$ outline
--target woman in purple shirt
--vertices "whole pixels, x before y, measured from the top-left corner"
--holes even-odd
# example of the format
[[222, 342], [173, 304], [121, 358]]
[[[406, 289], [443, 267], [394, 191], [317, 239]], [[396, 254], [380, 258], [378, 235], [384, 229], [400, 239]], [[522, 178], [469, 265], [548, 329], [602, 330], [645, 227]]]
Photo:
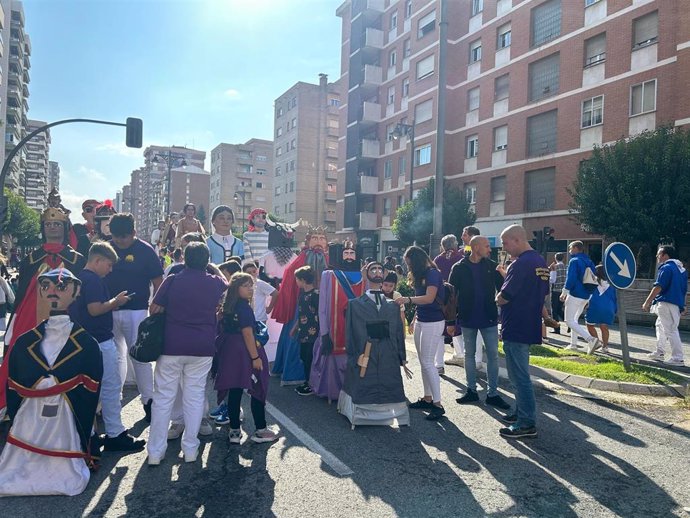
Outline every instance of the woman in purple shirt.
[[223, 276], [206, 273], [206, 268], [209, 263], [209, 251], [205, 243], [189, 243], [185, 250], [185, 270], [165, 279], [156, 293], [150, 308], [150, 314], [166, 312], [164, 351], [156, 362], [152, 417], [148, 445], [148, 465], [159, 465], [164, 456], [167, 446], [167, 438], [173, 404], [180, 387], [184, 387], [182, 395], [184, 420], [184, 430], [181, 444], [186, 462], [196, 462], [200, 442], [197, 438], [204, 410], [206, 380], [210, 370], [215, 349], [217, 307], [227, 287], [227, 282]]
[[409, 272], [408, 277], [415, 290], [415, 297], [402, 297], [394, 301], [400, 305], [411, 303], [417, 305], [413, 329], [415, 344], [422, 370], [422, 378], [424, 389], [424, 397], [409, 405], [411, 408], [429, 410], [426, 420], [437, 420], [445, 414], [441, 401], [439, 373], [435, 365], [435, 356], [443, 337], [443, 332], [445, 328], [445, 317], [439, 301], [444, 299], [444, 290], [443, 279], [440, 272], [423, 249], [413, 246], [407, 249], [404, 256]]

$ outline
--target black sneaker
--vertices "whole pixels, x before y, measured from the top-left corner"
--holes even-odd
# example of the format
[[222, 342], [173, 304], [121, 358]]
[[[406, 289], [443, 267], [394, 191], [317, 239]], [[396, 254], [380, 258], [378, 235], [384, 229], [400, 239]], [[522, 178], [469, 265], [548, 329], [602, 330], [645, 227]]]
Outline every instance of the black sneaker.
[[308, 396], [313, 395], [313, 391], [309, 384], [305, 382], [305, 384], [298, 386], [295, 390], [299, 395], [304, 396]]
[[101, 456], [102, 448], [104, 443], [104, 439], [98, 434], [95, 434], [91, 436], [89, 443], [89, 453], [92, 459], [96, 461], [100, 460]]
[[148, 402], [143, 404], [143, 406], [145, 414], [145, 418], [146, 422], [150, 423], [151, 421], [152, 401], [152, 399], [149, 399]]
[[104, 443], [104, 450], [112, 452], [136, 452], [144, 450], [146, 440], [135, 440], [126, 430], [114, 438], [106, 437]]
[[415, 402], [408, 405], [409, 408], [414, 409], [425, 409], [423, 410], [431, 409], [434, 407], [433, 403], [422, 398], [420, 398]]
[[518, 418], [516, 413], [512, 414], [506, 415], [500, 419], [504, 422], [510, 424], [516, 423]]
[[479, 397], [476, 391], [473, 391], [468, 389], [465, 395], [460, 398], [457, 398], [456, 401], [459, 404], [467, 404], [479, 401]]
[[426, 420], [430, 420], [431, 421], [440, 419], [445, 413], [445, 409], [442, 407], [437, 406], [432, 404], [432, 407], [429, 413], [426, 417]]
[[487, 396], [486, 400], [486, 404], [497, 408], [503, 410], [509, 410], [511, 407], [507, 402], [502, 399], [500, 395], [496, 395], [494, 396]]
[[509, 438], [514, 438], [537, 437], [537, 431], [535, 427], [519, 428], [512, 426], [510, 427], [502, 428], [498, 431], [502, 437]]

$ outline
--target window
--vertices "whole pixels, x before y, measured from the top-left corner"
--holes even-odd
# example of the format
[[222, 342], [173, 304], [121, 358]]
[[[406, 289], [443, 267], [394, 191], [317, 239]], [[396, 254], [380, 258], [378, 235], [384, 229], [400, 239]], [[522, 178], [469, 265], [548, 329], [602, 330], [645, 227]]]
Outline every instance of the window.
[[281, 117], [284, 113], [284, 111], [282, 107], [279, 107], [277, 110], [277, 117]]
[[290, 149], [293, 150], [296, 148], [296, 139], [292, 139], [290, 143]]
[[511, 44], [511, 24], [509, 23], [498, 28], [497, 35], [497, 49], [500, 50], [509, 47]]
[[257, 155], [256, 157], [256, 161], [261, 162], [265, 162], [267, 161], [267, 157], [263, 155]]
[[481, 60], [482, 49], [481, 40], [476, 40], [470, 44], [470, 61], [469, 59], [470, 64], [477, 62]]
[[279, 206], [274, 206], [274, 212], [276, 215], [280, 215], [280, 210]]
[[466, 138], [466, 158], [473, 158], [477, 157], [479, 149], [478, 139], [478, 135], [473, 135]]
[[495, 79], [494, 84], [494, 100], [497, 101], [509, 98], [509, 74], [506, 74]]
[[508, 127], [505, 125], [494, 128], [494, 150], [497, 151], [507, 149], [507, 133]]
[[255, 186], [259, 189], [263, 189], [264, 187], [264, 186], [263, 182], [256, 182]]
[[391, 202], [390, 198], [384, 198], [383, 201], [383, 216], [389, 216], [391, 211]]
[[281, 186], [276, 186], [274, 192], [275, 195], [280, 195], [281, 193]]
[[297, 124], [296, 118], [293, 118], [291, 122], [291, 126], [293, 129], [296, 128]]
[[277, 177], [281, 176], [281, 167], [279, 166], [275, 168], [275, 176]]
[[291, 181], [290, 184], [290, 192], [294, 192], [294, 181]]
[[598, 2], [600, 0], [585, 0], [585, 7], [588, 7]]
[[290, 171], [294, 171], [295, 169], [295, 161], [293, 160], [291, 160], [289, 164], [289, 169]]
[[330, 99], [329, 103], [331, 106], [338, 107], [340, 106], [340, 100], [338, 99], [332, 98], [334, 99]]
[[420, 60], [416, 64], [416, 79], [421, 79], [430, 75], [434, 73], [434, 54], [432, 54]]
[[386, 134], [386, 141], [390, 142], [390, 141], [394, 140], [394, 137], [393, 133], [395, 129], [395, 124], [393, 123], [389, 123], [391, 124], [386, 125], [385, 136]]
[[491, 203], [496, 202], [505, 201], [506, 195], [505, 196], [506, 188], [506, 176], [501, 176], [499, 177], [495, 177], [491, 179]]
[[583, 101], [582, 106], [582, 111], [581, 128], [586, 128], [597, 125], [602, 124], [603, 120], [603, 112], [604, 96], [598, 96], [593, 98]]
[[293, 213], [294, 211], [294, 204], [295, 203], [291, 202], [289, 204], [289, 213]]
[[326, 191], [330, 193], [335, 193], [336, 191], [336, 185], [332, 183], [328, 183], [327, 186]]
[[476, 203], [476, 195], [477, 185], [475, 181], [471, 183], [466, 183], [464, 186], [464, 195], [467, 203], [471, 205]]
[[278, 137], [282, 136], [282, 126], [279, 126], [276, 131], [276, 137]]
[[395, 50], [391, 50], [389, 54], [389, 67], [395, 67], [397, 62], [397, 55]]
[[402, 82], [402, 97], [406, 99], [409, 95], [409, 78], [404, 78]]
[[631, 94], [630, 115], [632, 116], [656, 110], [656, 79], [654, 79], [631, 87]]
[[537, 101], [543, 98], [554, 95], [558, 92], [560, 84], [560, 56], [558, 52], [542, 59], [529, 64], [528, 70], [529, 82], [529, 101]]
[[529, 158], [557, 152], [557, 110], [553, 110], [528, 118], [527, 123], [528, 153]]
[[606, 60], [606, 33], [602, 33], [585, 41], [585, 47], [584, 65], [585, 67], [597, 64]]
[[388, 89], [387, 102], [388, 106], [394, 104], [395, 98], [395, 86], [391, 86]]
[[658, 12], [655, 11], [639, 18], [633, 21], [633, 49], [640, 48], [657, 42], [658, 36]]
[[556, 38], [560, 35], [561, 29], [561, 0], [550, 0], [531, 10], [531, 44], [533, 47], [542, 45], [547, 42]]
[[554, 209], [555, 189], [555, 168], [549, 168], [525, 172], [525, 208], [527, 212], [533, 212]]
[[430, 99], [415, 105], [414, 114], [415, 123], [418, 124], [430, 120], [432, 117], [433, 105], [433, 101], [434, 100]]
[[264, 175], [266, 174], [266, 170], [264, 169], [257, 169], [256, 172], [257, 175]]
[[398, 172], [399, 176], [405, 176], [406, 172], [406, 158], [405, 156], [401, 156], [398, 163], [399, 167], [398, 168]]
[[403, 58], [408, 58], [411, 54], [411, 41], [408, 37], [403, 43]]
[[390, 16], [390, 29], [398, 28], [397, 27], [398, 16], [397, 9], [396, 11], [392, 12]]
[[387, 159], [384, 163], [384, 179], [390, 179], [392, 176], [392, 159]]
[[411, 17], [412, 11], [412, 0], [406, 0], [405, 9], [405, 18], [407, 19]]
[[419, 166], [424, 165], [431, 163], [431, 143], [423, 146], [417, 147], [415, 150], [415, 166]]
[[435, 10], [434, 10], [419, 19], [418, 24], [418, 39], [423, 38], [427, 34], [435, 30], [436, 14]]
[[290, 103], [290, 107], [292, 108], [296, 107], [297, 101], [296, 97], [293, 97]]
[[483, 0], [472, 0], [471, 12], [471, 16], [474, 16], [478, 14], [483, 11]]
[[473, 111], [478, 109], [480, 105], [480, 90], [479, 86], [469, 90], [468, 93], [468, 102], [467, 111]]
[[276, 150], [276, 156], [281, 156], [282, 154], [282, 148], [280, 145]]

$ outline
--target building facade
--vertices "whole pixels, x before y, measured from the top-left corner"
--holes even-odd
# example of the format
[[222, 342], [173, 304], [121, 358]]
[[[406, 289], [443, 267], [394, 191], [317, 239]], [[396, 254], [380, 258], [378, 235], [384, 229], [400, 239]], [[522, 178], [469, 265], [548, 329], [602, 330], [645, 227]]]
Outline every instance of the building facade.
[[60, 184], [60, 167], [58, 161], [49, 161], [48, 186], [48, 192], [54, 188], [59, 190]]
[[[590, 155], [594, 145], [604, 145], [663, 125], [682, 126], [690, 123], [690, 94], [684, 86], [690, 75], [690, 11], [682, 0], [538, 0], [530, 1], [496, 0], [446, 1], [448, 26], [444, 61], [440, 61], [439, 25], [442, 1], [407, 0], [394, 1], [354, 0], [343, 3], [337, 13], [343, 20], [342, 79], [348, 82], [348, 98], [341, 108], [341, 124], [347, 124], [347, 135], [340, 140], [343, 157], [339, 164], [345, 196], [338, 202], [338, 228], [378, 242], [377, 251], [384, 255], [396, 244], [389, 228], [397, 208], [409, 198], [409, 140], [392, 138], [397, 122], [415, 126], [414, 191], [426, 185], [438, 162], [437, 133], [444, 134], [443, 178], [463, 191], [477, 214], [477, 226], [497, 246], [501, 230], [512, 223], [522, 224], [530, 234], [546, 226], [555, 228], [556, 246], [564, 249], [568, 240], [584, 239], [593, 257], [601, 254], [601, 239], [588, 234], [572, 220], [568, 190], [576, 177], [579, 163]], [[446, 106], [438, 108], [439, 75], [445, 75]], [[439, 109], [445, 113], [445, 128], [439, 128]]]
[[318, 84], [299, 82], [275, 100], [274, 129], [273, 203], [271, 209], [274, 214], [291, 222], [303, 219], [312, 225], [327, 226], [330, 232], [335, 232], [336, 219], [337, 177], [340, 97], [339, 82], [329, 83], [326, 75], [321, 73]]
[[226, 205], [232, 208], [236, 219], [235, 231], [239, 231], [246, 222], [246, 218], [253, 208], [261, 207], [270, 212], [273, 206], [273, 141], [253, 138], [242, 144], [233, 144], [221, 143], [211, 151], [211, 163], [209, 207], [209, 214], [217, 205]]
[[[26, 168], [23, 172], [23, 176], [24, 182], [22, 187], [25, 200], [28, 206], [38, 210], [44, 210], [47, 206], [47, 195], [50, 190], [49, 185], [50, 177], [49, 166], [50, 129], [36, 135], [24, 146], [26, 159]], [[45, 121], [28, 120], [28, 132], [32, 132], [42, 126], [47, 125]]]

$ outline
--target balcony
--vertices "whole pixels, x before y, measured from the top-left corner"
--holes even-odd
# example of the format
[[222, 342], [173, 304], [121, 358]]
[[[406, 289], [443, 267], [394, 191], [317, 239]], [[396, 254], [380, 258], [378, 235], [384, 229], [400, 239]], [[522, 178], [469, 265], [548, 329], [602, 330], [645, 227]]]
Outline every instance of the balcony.
[[326, 192], [325, 197], [326, 201], [336, 201], [337, 199], [337, 193], [335, 192]]
[[370, 102], [364, 101], [362, 111], [361, 123], [366, 126], [370, 126], [376, 124], [380, 122], [381, 116], [381, 105], [377, 103]]
[[378, 177], [374, 176], [360, 176], [360, 186], [359, 193], [367, 195], [373, 195], [377, 194], [378, 190]]
[[380, 152], [380, 144], [378, 140], [364, 139], [361, 141], [360, 152], [360, 158], [365, 159], [378, 159]]
[[382, 83], [383, 73], [381, 66], [371, 65], [364, 65], [364, 72], [361, 87], [367, 90], [377, 90]]
[[375, 230], [377, 227], [377, 214], [372, 212], [361, 212], [358, 214], [359, 226], [359, 230]]
[[371, 28], [366, 28], [364, 38], [364, 43], [361, 49], [365, 51], [369, 50], [378, 52], [383, 48], [384, 42], [384, 34], [382, 30]]
[[367, 24], [374, 22], [382, 15], [385, 8], [385, 4], [384, 0], [353, 0], [351, 13], [353, 19], [357, 16], [361, 15]]

